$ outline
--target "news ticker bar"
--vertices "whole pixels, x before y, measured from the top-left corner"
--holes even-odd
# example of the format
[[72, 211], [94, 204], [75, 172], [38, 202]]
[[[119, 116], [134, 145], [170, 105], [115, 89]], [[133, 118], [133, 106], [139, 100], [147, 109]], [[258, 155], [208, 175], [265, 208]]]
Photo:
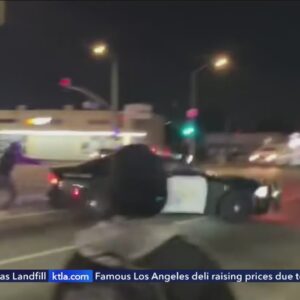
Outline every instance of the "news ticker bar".
[[243, 282], [300, 282], [300, 270], [109, 270], [22, 270], [0, 270], [0, 282], [42, 282], [65, 283], [82, 283], [105, 282], [165, 282], [165, 283], [177, 281], [178, 282]]

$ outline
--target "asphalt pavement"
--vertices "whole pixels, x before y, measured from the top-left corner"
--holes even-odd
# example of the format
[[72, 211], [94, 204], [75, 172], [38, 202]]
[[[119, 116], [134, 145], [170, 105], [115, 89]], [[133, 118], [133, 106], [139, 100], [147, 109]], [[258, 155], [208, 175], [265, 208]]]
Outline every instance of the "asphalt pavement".
[[[201, 237], [196, 237], [195, 242], [202, 243], [224, 268], [300, 268], [299, 258], [300, 246], [300, 183], [300, 170], [283, 170], [275, 168], [261, 168], [235, 169], [231, 167], [215, 169], [215, 171], [225, 173], [243, 174], [249, 177], [259, 177], [263, 176], [274, 179], [278, 179], [284, 187], [282, 211], [278, 213], [271, 213], [267, 216], [255, 219], [245, 224], [225, 224], [218, 221], [205, 218], [195, 222], [193, 226], [204, 228]], [[73, 217], [68, 211], [54, 211], [42, 205], [37, 209], [37, 207], [20, 205], [7, 212], [0, 212], [0, 269], [58, 269], [63, 268], [65, 263], [74, 251], [74, 237], [78, 230], [88, 227], [87, 223]], [[292, 284], [278, 285], [262, 284], [256, 285], [250, 284], [246, 285], [240, 284], [236, 290], [236, 294], [242, 299], [280, 299], [290, 300], [299, 298], [300, 291], [298, 285]], [[1, 283], [1, 300], [51, 300], [54, 285], [46, 283]], [[261, 292], [262, 298], [258, 295], [253, 298], [254, 291]]]
[[[10, 216], [0, 217], [0, 269], [62, 269], [74, 250], [74, 236], [77, 231], [88, 226], [84, 221], [73, 218], [68, 212], [64, 212], [42, 211], [44, 212], [24, 213], [20, 213]], [[51, 299], [51, 297], [54, 285], [46, 283], [1, 283], [1, 294], [0, 299], [7, 300], [16, 300], [20, 299], [29, 300], [34, 300]]]

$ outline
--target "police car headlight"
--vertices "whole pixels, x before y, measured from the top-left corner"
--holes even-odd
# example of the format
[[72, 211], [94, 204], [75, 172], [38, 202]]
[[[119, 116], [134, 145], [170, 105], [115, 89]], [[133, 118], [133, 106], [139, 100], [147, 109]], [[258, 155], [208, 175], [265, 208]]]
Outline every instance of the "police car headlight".
[[93, 152], [89, 154], [89, 157], [93, 159], [94, 158], [95, 158], [99, 157], [99, 153], [97, 152]]
[[88, 205], [93, 208], [97, 207], [98, 206], [98, 202], [95, 200], [90, 200], [92, 201], [88, 201]]
[[281, 191], [278, 189], [277, 189], [272, 192], [272, 196], [273, 198], [277, 198], [281, 195]]
[[266, 198], [268, 195], [268, 186], [260, 186], [254, 193], [255, 196], [259, 198]]

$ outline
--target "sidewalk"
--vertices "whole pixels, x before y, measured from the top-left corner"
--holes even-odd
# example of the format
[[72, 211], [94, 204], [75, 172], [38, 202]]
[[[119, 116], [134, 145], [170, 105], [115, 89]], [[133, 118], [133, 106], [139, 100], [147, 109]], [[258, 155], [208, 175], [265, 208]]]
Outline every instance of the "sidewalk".
[[51, 211], [52, 209], [48, 204], [47, 199], [45, 195], [41, 195], [37, 194], [36, 195], [32, 195], [20, 196], [17, 198], [15, 203], [8, 209], [4, 210], [0, 210], [0, 220], [9, 216], [20, 214], [35, 213], [43, 212], [47, 211]]

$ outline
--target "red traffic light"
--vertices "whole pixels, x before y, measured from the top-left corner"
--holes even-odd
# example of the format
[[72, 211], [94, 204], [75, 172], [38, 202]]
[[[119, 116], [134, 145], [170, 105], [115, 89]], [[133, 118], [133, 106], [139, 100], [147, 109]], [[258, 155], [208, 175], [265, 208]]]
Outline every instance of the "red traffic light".
[[59, 85], [64, 88], [67, 88], [71, 86], [72, 84], [72, 80], [69, 78], [63, 78], [59, 81]]
[[199, 114], [199, 110], [196, 108], [192, 108], [186, 111], [186, 117], [189, 119], [193, 119], [197, 118]]

